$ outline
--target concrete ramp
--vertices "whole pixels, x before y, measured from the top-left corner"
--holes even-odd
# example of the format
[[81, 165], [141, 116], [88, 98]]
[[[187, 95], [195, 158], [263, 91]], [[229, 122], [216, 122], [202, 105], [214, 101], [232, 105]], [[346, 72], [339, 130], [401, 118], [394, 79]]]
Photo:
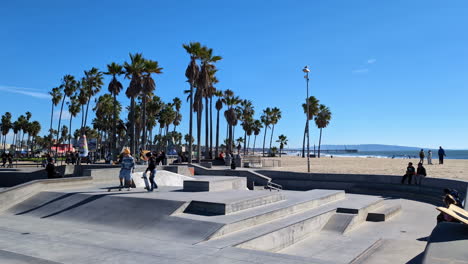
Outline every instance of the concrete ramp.
[[[184, 183], [184, 181], [194, 180], [195, 178], [164, 170], [157, 170], [156, 177], [155, 175], [155, 180], [159, 187], [160, 186], [173, 186], [182, 187]], [[142, 178], [144, 172], [136, 172], [132, 174], [134, 180], [137, 187], [141, 188], [145, 187], [144, 181]], [[149, 178], [150, 173], [147, 173], [147, 177]]]
[[87, 225], [98, 225], [100, 229], [111, 231], [124, 229], [133, 232], [143, 233], [160, 238], [168, 238], [176, 236], [181, 239], [191, 242], [197, 242], [204, 239], [222, 226], [222, 224], [181, 218], [170, 215], [175, 211], [186, 205], [186, 201], [179, 201], [130, 197], [117, 193], [99, 193], [95, 194], [75, 192], [66, 193], [54, 192], [42, 192], [10, 209], [8, 213], [20, 217], [29, 216], [54, 221], [58, 221], [79, 224], [80, 226]]

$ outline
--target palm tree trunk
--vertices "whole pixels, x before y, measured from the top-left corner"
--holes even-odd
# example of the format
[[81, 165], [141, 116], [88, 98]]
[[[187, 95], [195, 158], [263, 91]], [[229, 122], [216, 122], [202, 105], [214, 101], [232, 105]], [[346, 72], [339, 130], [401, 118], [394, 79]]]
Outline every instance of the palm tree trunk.
[[130, 119], [130, 130], [129, 134], [130, 142], [130, 149], [132, 154], [136, 153], [135, 152], [135, 126], [134, 122], [135, 120], [134, 113], [135, 105], [135, 101], [134, 97], [131, 97], [131, 102]]
[[270, 140], [269, 148], [271, 149], [272, 142], [274, 131], [275, 124], [273, 124], [272, 129]]
[[210, 100], [210, 106], [209, 108], [210, 112], [209, 116], [210, 115], [209, 119], [210, 121], [210, 145], [209, 152], [211, 157], [209, 158], [214, 159], [213, 154], [212, 156], [213, 148], [213, 126], [212, 109], [212, 95], [209, 100]]
[[244, 136], [244, 155], [246, 155], [246, 151], [247, 137], [246, 131], [245, 129]]
[[116, 93], [113, 93], [114, 100], [113, 115], [112, 135], [111, 148], [111, 153], [112, 161], [116, 161], [117, 153], [116, 134], [116, 130], [117, 112], [117, 104]]
[[143, 131], [142, 142], [142, 148], [145, 149], [146, 149], [146, 141], [147, 137], [146, 128], [146, 96], [144, 93], [143, 98], [143, 108], [142, 110], [143, 114], [142, 127]]
[[[52, 129], [53, 121], [53, 119], [54, 105], [52, 101], [51, 119], [50, 125], [50, 129], [49, 131], [53, 130]], [[49, 154], [51, 152], [51, 148], [52, 144], [50, 144], [49, 150]], [[15, 144], [15, 148], [17, 147]]]
[[197, 163], [200, 163], [201, 159], [201, 120], [202, 122], [201, 117], [202, 117], [201, 113], [201, 109], [198, 109], [197, 114], [197, 145], [197, 154], [196, 159], [197, 157]]
[[233, 126], [229, 125], [229, 137], [228, 141], [229, 147], [228, 147], [230, 155], [231, 154], [233, 153], [232, 148], [233, 142], [232, 144], [233, 134]]
[[[57, 143], [58, 143], [60, 132], [60, 127], [62, 114], [63, 108], [64, 103], [65, 99], [66, 96], [64, 96], [62, 101], [61, 108], [60, 112], [58, 125], [57, 136]], [[56, 155], [58, 155], [58, 149], [56, 145]]]
[[264, 134], [263, 146], [262, 151], [262, 156], [265, 156], [265, 151], [264, 151], [265, 149], [266, 135], [268, 127], [266, 124]]
[[258, 136], [254, 135], [254, 140], [252, 152], [253, 152], [252, 155], [256, 154], [255, 153], [255, 149], [256, 137]]
[[217, 110], [217, 116], [216, 133], [216, 142], [215, 153], [215, 157], [217, 158], [219, 154], [219, 116], [220, 112], [221, 111]]
[[250, 140], [251, 136], [249, 135], [248, 139], [247, 150], [247, 154], [249, 154], [249, 152]]
[[68, 151], [70, 151], [71, 138], [72, 132], [72, 116], [70, 116], [69, 130], [69, 134], [68, 147]]
[[189, 109], [190, 107], [189, 124], [189, 135], [190, 139], [188, 143], [188, 162], [189, 164], [192, 163], [192, 145], [193, 131], [192, 126], [193, 128], [193, 85], [194, 84], [190, 83], [190, 104]]
[[322, 128], [320, 128], [319, 144], [318, 149], [318, 158], [320, 158], [320, 154], [321, 144], [322, 132]]
[[209, 155], [209, 111], [208, 106], [209, 102], [208, 97], [205, 97], [205, 106], [206, 104], [205, 111], [205, 132], [206, 130], [205, 137], [205, 159], [209, 159], [210, 158]]

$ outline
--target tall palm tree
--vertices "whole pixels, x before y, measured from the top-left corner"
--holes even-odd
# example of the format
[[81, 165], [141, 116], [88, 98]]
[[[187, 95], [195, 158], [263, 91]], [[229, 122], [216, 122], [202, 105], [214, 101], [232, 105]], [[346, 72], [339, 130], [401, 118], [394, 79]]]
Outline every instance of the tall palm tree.
[[319, 108], [318, 110], [319, 104], [319, 100], [314, 97], [315, 96], [311, 96], [308, 98], [309, 104], [309, 112], [307, 115], [307, 105], [306, 103], [302, 104], [303, 110], [306, 115], [306, 122], [305, 126], [303, 139], [302, 156], [304, 159], [305, 155], [305, 150], [306, 134], [307, 136], [307, 142], [309, 145], [309, 123], [308, 121], [313, 119], [314, 116], [317, 115]]
[[[63, 78], [61, 87], [59, 88], [63, 89], [64, 94], [62, 100], [60, 113], [59, 118], [58, 127], [57, 132], [58, 130], [57, 137], [57, 144], [59, 140], [60, 130], [61, 119], [63, 110], [64, 103], [66, 98], [72, 96], [72, 95], [76, 90], [78, 86], [74, 76], [70, 75], [65, 75]], [[56, 156], [58, 153], [58, 148], [56, 148]]]
[[5, 152], [6, 148], [6, 136], [12, 127], [12, 125], [11, 120], [12, 116], [10, 112], [6, 112], [1, 118], [1, 132], [3, 136], [3, 152]]
[[22, 137], [21, 132], [23, 132], [23, 135], [26, 129], [27, 123], [26, 117], [24, 115], [20, 115], [17, 120], [19, 127], [19, 134], [17, 138], [17, 140], [20, 150], [22, 150]]
[[275, 142], [279, 142], [280, 146], [280, 151], [279, 155], [281, 158], [282, 153], [281, 155], [283, 149], [285, 145], [287, 145], [288, 140], [286, 136], [282, 134], [277, 138], [279, 139]]
[[281, 118], [282, 117], [281, 113], [282, 114], [280, 109], [276, 107], [275, 106], [272, 110], [271, 115], [271, 120], [272, 128], [270, 140], [270, 144], [269, 148], [271, 149], [272, 142], [274, 131], [275, 126]]
[[262, 156], [266, 155], [265, 154], [265, 151], [266, 135], [268, 129], [272, 121], [271, 122], [272, 116], [272, 109], [268, 107], [264, 110], [260, 120], [263, 124], [265, 128], [264, 135], [262, 152]]
[[[85, 116], [84, 121], [84, 126], [88, 125], [87, 124], [87, 119], [89, 107], [90, 102], [92, 97], [97, 94], [100, 90], [103, 84], [103, 73], [98, 70], [97, 68], [93, 67], [88, 71], [84, 71], [85, 76], [82, 80], [81, 84], [85, 90], [86, 91], [87, 99]], [[71, 96], [71, 93], [70, 95], [67, 96]]]
[[68, 145], [68, 151], [70, 151], [70, 147], [72, 135], [71, 136], [72, 130], [72, 119], [77, 116], [80, 111], [80, 103], [78, 99], [78, 95], [73, 95], [75, 96], [70, 97], [70, 101], [68, 102], [68, 106], [69, 106], [68, 110], [70, 114], [69, 128]]
[[31, 112], [27, 111], [25, 114], [26, 118], [26, 121], [24, 125], [24, 132], [26, 133], [23, 133], [23, 142], [24, 140], [24, 135], [27, 134], [28, 134], [26, 142], [26, 150], [28, 157], [29, 155], [29, 149], [30, 133], [29, 134], [31, 123], [29, 122], [32, 116]]
[[32, 152], [34, 152], [34, 147], [37, 142], [36, 142], [37, 140], [36, 139], [41, 129], [41, 126], [39, 122], [37, 121], [33, 121], [31, 124], [30, 132], [33, 139], [33, 142], [31, 148]]
[[251, 101], [249, 100], [243, 100], [240, 105], [239, 109], [240, 111], [240, 115], [241, 125], [244, 130], [244, 141], [243, 139], [244, 147], [244, 156], [246, 153], [247, 136], [247, 132], [249, 129], [250, 123], [253, 122], [253, 116], [255, 112]]
[[[59, 87], [55, 87], [49, 93], [49, 95], [51, 95], [52, 104], [51, 117], [50, 127], [49, 131], [52, 131], [53, 120], [54, 106], [57, 106], [60, 102], [62, 98], [63, 94], [62, 96], [61, 90]], [[49, 152], [51, 152], [51, 148], [52, 144], [50, 144], [49, 148]]]
[[238, 118], [238, 116], [236, 111], [235, 106], [240, 103], [240, 101], [239, 97], [235, 97], [233, 91], [228, 89], [224, 91], [224, 96], [223, 100], [226, 105], [228, 108], [224, 113], [228, 126], [228, 137], [227, 144], [226, 149], [227, 147], [227, 153], [233, 153], [232, 148], [233, 143], [234, 145], [233, 136], [234, 138], [233, 127], [237, 124]]
[[[194, 104], [193, 100], [194, 94], [194, 89], [196, 85], [200, 70], [198, 63], [197, 65], [197, 60], [200, 57], [201, 45], [199, 42], [192, 42], [189, 44], [183, 44], [183, 47], [190, 56], [190, 62], [186, 70], [185, 75], [190, 85], [189, 97], [190, 103], [189, 101], [190, 107], [189, 105], [190, 110], [189, 121], [189, 137], [193, 139], [193, 118]], [[188, 163], [192, 163], [192, 146], [193, 142], [191, 140], [188, 145]]]
[[117, 130], [116, 131], [117, 119], [117, 108], [116, 110], [117, 101], [116, 97], [120, 92], [123, 88], [122, 84], [118, 81], [116, 77], [120, 75], [124, 74], [123, 67], [115, 62], [111, 62], [113, 63], [107, 65], [108, 71], [104, 74], [108, 75], [112, 75], [112, 79], [108, 87], [108, 91], [113, 95], [114, 103], [113, 117], [112, 128], [111, 150], [112, 156], [112, 160], [115, 161], [118, 155], [117, 150], [116, 142], [117, 142], [116, 136]]
[[148, 119], [146, 123], [148, 131], [150, 131], [150, 137], [149, 135], [150, 142], [153, 137], [153, 132], [152, 134], [153, 129], [156, 125], [156, 122], [160, 112], [163, 108], [164, 104], [158, 96], [153, 96], [153, 97], [147, 104], [146, 110], [148, 114]]
[[315, 122], [317, 126], [320, 130], [319, 144], [318, 147], [318, 158], [320, 158], [321, 139], [322, 137], [322, 129], [327, 127], [331, 119], [332, 115], [329, 108], [326, 106], [322, 104], [320, 104], [318, 113], [315, 118]]
[[[150, 60], [144, 60], [144, 68], [142, 72], [142, 95], [143, 107], [142, 111], [143, 113], [143, 117], [142, 124], [146, 124], [146, 104], [148, 97], [151, 98], [153, 92], [156, 88], [156, 84], [154, 80], [150, 74], [162, 74], [163, 68], [159, 67], [158, 62]], [[147, 138], [146, 125], [142, 126], [143, 131], [141, 148], [146, 149], [146, 140]]]
[[176, 118], [175, 118], [173, 123], [174, 127], [174, 133], [176, 130], [176, 126], [177, 128], [178, 124], [179, 126], [182, 119], [182, 116], [180, 112], [182, 102], [180, 98], [176, 97], [175, 97], [172, 104], [176, 112]]
[[16, 154], [18, 137], [18, 134], [21, 129], [21, 125], [18, 119], [17, 121], [13, 122], [12, 127], [14, 133], [13, 142], [13, 143], [15, 146], [14, 152], [16, 156]]
[[124, 63], [125, 73], [126, 78], [130, 79], [130, 84], [126, 91], [126, 96], [131, 99], [130, 111], [129, 116], [130, 127], [128, 132], [130, 140], [130, 148], [132, 153], [135, 153], [135, 99], [140, 93], [142, 89], [142, 83], [141, 76], [143, 72], [145, 65], [145, 61], [141, 53], [137, 53], [135, 54], [130, 54], [130, 63], [126, 62]]
[[215, 104], [215, 107], [217, 111], [217, 115], [216, 132], [216, 142], [215, 153], [215, 157], [218, 157], [219, 153], [219, 115], [221, 108], [222, 110], [223, 104], [222, 95], [223, 95], [221, 91], [217, 91], [215, 94], [218, 98], [218, 99]]

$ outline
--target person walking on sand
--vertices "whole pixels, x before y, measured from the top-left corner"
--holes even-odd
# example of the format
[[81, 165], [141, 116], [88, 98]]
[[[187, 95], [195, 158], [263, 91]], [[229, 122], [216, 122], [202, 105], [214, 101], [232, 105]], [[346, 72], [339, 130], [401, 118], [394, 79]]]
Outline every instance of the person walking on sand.
[[412, 162], [409, 162], [406, 171], [405, 175], [402, 177], [401, 184], [404, 184], [407, 178], [408, 178], [408, 184], [410, 185], [412, 180], [413, 174], [414, 176], [416, 171], [415, 169]]
[[156, 157], [151, 153], [153, 152], [148, 152], [147, 154], [146, 152], [146, 157], [148, 157], [148, 166], [145, 172], [146, 174], [149, 170], [150, 174], [149, 180], [150, 182], [150, 188], [151, 189], [147, 190], [152, 192], [153, 190], [158, 188], [158, 186], [155, 181], [154, 179], [156, 175], [157, 170], [156, 167]]
[[[129, 149], [125, 148], [122, 152], [123, 156], [121, 163], [121, 169], [119, 174], [120, 186], [121, 187], [125, 187], [129, 192], [131, 186], [132, 180], [131, 175], [134, 169], [135, 165], [135, 161], [133, 157], [132, 157]], [[123, 185], [123, 181], [125, 181], [125, 185]]]
[[440, 145], [438, 152], [439, 160], [439, 164], [443, 164], [444, 160], [445, 155], [446, 157], [445, 151]]
[[433, 165], [432, 162], [432, 151], [430, 150], [428, 150], [427, 161], [429, 165]]
[[427, 176], [425, 168], [424, 168], [422, 163], [418, 163], [418, 166], [415, 177], [415, 184], [420, 185], [421, 185], [422, 179]]
[[421, 149], [421, 151], [419, 153], [420, 160], [419, 163], [423, 163], [424, 162], [425, 154], [423, 149]]

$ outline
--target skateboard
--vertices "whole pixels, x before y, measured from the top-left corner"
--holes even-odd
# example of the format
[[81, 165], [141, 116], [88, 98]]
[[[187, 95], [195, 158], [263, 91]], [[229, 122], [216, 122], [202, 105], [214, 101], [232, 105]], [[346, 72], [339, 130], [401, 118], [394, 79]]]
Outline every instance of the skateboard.
[[122, 191], [124, 189], [126, 189], [125, 186], [113, 186], [115, 187], [110, 187], [106, 189], [108, 190], [106, 191], [111, 192], [111, 190], [115, 190]]
[[146, 177], [146, 173], [144, 173], [142, 178], [144, 181], [145, 185], [145, 189], [148, 191], [150, 191], [150, 188], [148, 178]]

